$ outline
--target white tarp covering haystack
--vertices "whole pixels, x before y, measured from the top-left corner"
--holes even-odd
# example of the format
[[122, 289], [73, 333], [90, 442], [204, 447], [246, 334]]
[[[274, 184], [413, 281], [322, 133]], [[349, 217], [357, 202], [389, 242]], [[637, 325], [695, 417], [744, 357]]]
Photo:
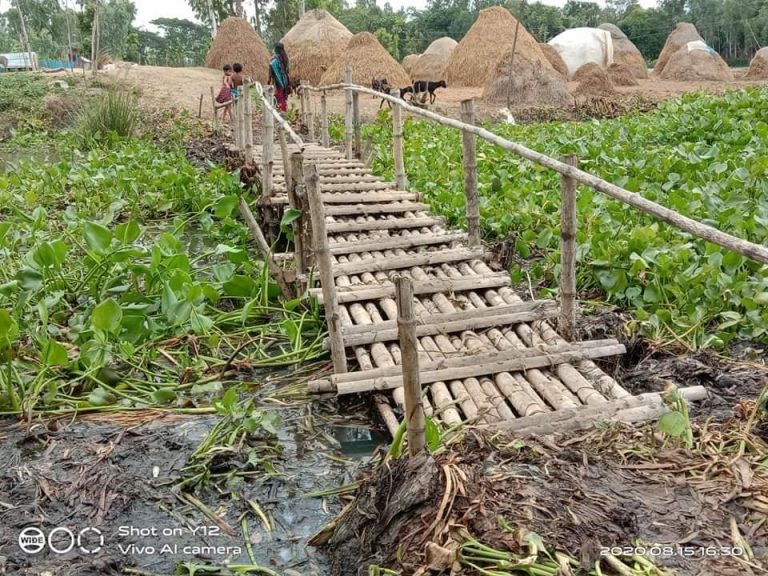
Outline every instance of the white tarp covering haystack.
[[548, 42], [558, 53], [567, 66], [570, 79], [578, 69], [591, 62], [606, 68], [612, 64], [614, 60], [612, 36], [609, 31], [596, 28], [574, 28], [563, 32]]

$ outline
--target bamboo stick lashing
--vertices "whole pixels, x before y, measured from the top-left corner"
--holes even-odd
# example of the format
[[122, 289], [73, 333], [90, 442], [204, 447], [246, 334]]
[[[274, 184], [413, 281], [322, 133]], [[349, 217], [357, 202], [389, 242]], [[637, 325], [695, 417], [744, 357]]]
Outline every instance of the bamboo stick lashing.
[[425, 419], [423, 406], [421, 400], [421, 388], [419, 376], [419, 359], [416, 334], [416, 318], [413, 306], [414, 297], [412, 280], [406, 276], [398, 275], [394, 278], [396, 288], [397, 322], [402, 362], [402, 378], [405, 398], [406, 426], [409, 454], [413, 457], [425, 448]]
[[[347, 160], [352, 160], [354, 158], [353, 153], [353, 134], [354, 130], [353, 125], [353, 93], [351, 89], [345, 89], [345, 134], [346, 156]], [[345, 66], [344, 80], [346, 84], [352, 84], [352, 68], [349, 66]]]
[[[480, 234], [480, 219], [477, 180], [476, 139], [474, 134], [462, 129], [463, 145], [463, 157], [465, 205], [468, 228], [469, 246], [479, 246], [481, 241]], [[473, 99], [461, 101], [461, 116], [463, 122], [473, 125], [475, 120]]]
[[309, 165], [305, 170], [306, 174], [304, 179], [311, 216], [311, 224], [315, 254], [315, 262], [319, 269], [320, 279], [324, 297], [324, 304], [331, 342], [331, 353], [335, 373], [341, 373], [347, 372], [346, 357], [342, 333], [341, 315], [336, 296], [336, 291], [328, 240], [325, 228], [325, 217], [319, 187], [319, 177], [316, 165]]
[[[561, 210], [561, 269], [560, 288], [561, 310], [558, 325], [559, 332], [566, 341], [573, 341], [575, 336], [576, 322], [576, 231], [577, 224], [576, 203], [576, 180], [569, 176], [561, 175], [561, 182], [562, 203]], [[563, 163], [577, 167], [577, 158], [573, 155], [568, 155], [563, 158]]]
[[[398, 190], [406, 190], [406, 178], [404, 166], [403, 145], [403, 133], [402, 110], [400, 103], [395, 103], [392, 108], [393, 126], [393, 151], [394, 157], [395, 179], [396, 186]], [[400, 90], [393, 90], [391, 95], [399, 100]]]

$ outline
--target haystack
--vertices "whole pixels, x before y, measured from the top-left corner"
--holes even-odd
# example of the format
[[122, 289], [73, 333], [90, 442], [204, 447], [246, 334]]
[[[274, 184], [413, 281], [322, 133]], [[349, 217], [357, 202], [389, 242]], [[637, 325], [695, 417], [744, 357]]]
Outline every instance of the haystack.
[[[512, 50], [517, 20], [509, 11], [498, 5], [480, 11], [478, 19], [454, 50], [446, 68], [446, 79], [449, 86], [485, 87], [493, 80], [502, 59]], [[519, 28], [515, 54], [523, 55], [532, 60], [541, 62], [542, 66], [551, 68], [537, 41], [521, 24]]]
[[321, 9], [309, 10], [285, 35], [281, 40], [285, 47], [288, 55], [291, 67], [291, 77], [317, 86], [323, 74], [340, 55], [353, 35], [347, 28], [326, 11]]
[[405, 57], [402, 62], [402, 65], [405, 71], [410, 75], [414, 65], [418, 60], [421, 54], [410, 54]]
[[572, 79], [579, 82], [579, 84], [573, 93], [576, 96], [594, 96], [601, 97], [616, 94], [616, 90], [609, 77], [605, 69], [594, 63], [588, 63], [578, 69]]
[[269, 76], [269, 66], [271, 55], [265, 44], [253, 28], [243, 18], [229, 17], [220, 24], [217, 34], [209, 50], [205, 63], [206, 67], [220, 69], [226, 64], [239, 63], [243, 65], [243, 73], [262, 83], [267, 83]]
[[762, 47], [755, 55], [751, 61], [749, 68], [744, 78], [755, 80], [768, 79], [768, 47]]
[[660, 75], [663, 80], [686, 81], [732, 81], [734, 77], [732, 72], [724, 60], [711, 48], [702, 41], [692, 41], [673, 54], [664, 67]]
[[372, 79], [387, 79], [390, 86], [397, 88], [405, 87], [411, 84], [410, 78], [403, 68], [387, 51], [370, 32], [363, 32], [353, 36], [341, 54], [322, 76], [320, 83], [324, 85], [343, 82], [345, 66], [352, 66], [352, 82], [369, 87]]
[[616, 86], [637, 86], [639, 83], [635, 77], [632, 70], [626, 64], [614, 62], [608, 69], [608, 75], [612, 83]]
[[568, 70], [567, 66], [560, 55], [555, 48], [546, 43], [541, 43], [538, 45], [553, 68], [565, 78], [567, 79], [568, 75]]
[[425, 52], [420, 56], [410, 72], [411, 78], [415, 81], [439, 81], [445, 79], [444, 72], [453, 51], [459, 43], [448, 37], [443, 37], [432, 42]]
[[613, 24], [609, 23], [604, 23], [597, 27], [610, 32], [613, 41], [614, 59], [614, 63], [621, 64], [629, 68], [634, 77], [640, 79], [647, 79], [648, 73], [646, 62], [643, 56], [637, 48], [619, 28]]
[[567, 106], [571, 103], [571, 99], [566, 82], [562, 75], [551, 66], [548, 61], [530, 57], [526, 54], [516, 53], [513, 61], [511, 49], [499, 63], [491, 81], [486, 87], [483, 94], [483, 98], [488, 101], [505, 103], [509, 100], [510, 106], [551, 106], [556, 107]]
[[681, 48], [693, 41], [703, 41], [694, 25], [686, 22], [681, 22], [676, 27], [669, 35], [661, 52], [653, 71], [657, 75], [661, 75], [666, 65], [673, 55]]

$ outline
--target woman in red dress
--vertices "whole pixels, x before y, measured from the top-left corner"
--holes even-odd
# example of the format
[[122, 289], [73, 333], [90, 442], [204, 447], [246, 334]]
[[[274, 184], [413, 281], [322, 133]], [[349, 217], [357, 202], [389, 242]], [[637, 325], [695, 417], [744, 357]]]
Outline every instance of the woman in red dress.
[[270, 83], [275, 86], [275, 96], [278, 110], [282, 112], [287, 112], [287, 100], [291, 90], [289, 74], [289, 62], [287, 54], [282, 43], [277, 43], [275, 46], [273, 57], [270, 63]]

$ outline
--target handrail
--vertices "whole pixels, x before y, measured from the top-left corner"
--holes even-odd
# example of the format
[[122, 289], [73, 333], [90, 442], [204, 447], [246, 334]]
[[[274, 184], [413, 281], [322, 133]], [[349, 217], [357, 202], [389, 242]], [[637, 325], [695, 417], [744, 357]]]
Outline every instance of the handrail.
[[272, 105], [265, 96], [265, 91], [261, 83], [256, 82], [254, 83], [257, 88], [258, 94], [262, 101], [265, 107], [275, 119], [281, 129], [286, 132], [293, 142], [303, 151], [306, 145], [301, 137], [292, 129], [290, 125], [285, 119]]
[[456, 120], [412, 105], [399, 98], [354, 84], [339, 83], [317, 87], [302, 85], [299, 90], [305, 89], [316, 92], [323, 92], [342, 89], [375, 96], [398, 105], [412, 114], [429, 119], [439, 124], [471, 133], [502, 148], [577, 181], [648, 214], [658, 218], [681, 230], [735, 252], [760, 263], [768, 264], [768, 248], [731, 235], [713, 227], [678, 213], [662, 205], [647, 199], [638, 193], [632, 192], [586, 172], [524, 146], [501, 137], [483, 128]]

